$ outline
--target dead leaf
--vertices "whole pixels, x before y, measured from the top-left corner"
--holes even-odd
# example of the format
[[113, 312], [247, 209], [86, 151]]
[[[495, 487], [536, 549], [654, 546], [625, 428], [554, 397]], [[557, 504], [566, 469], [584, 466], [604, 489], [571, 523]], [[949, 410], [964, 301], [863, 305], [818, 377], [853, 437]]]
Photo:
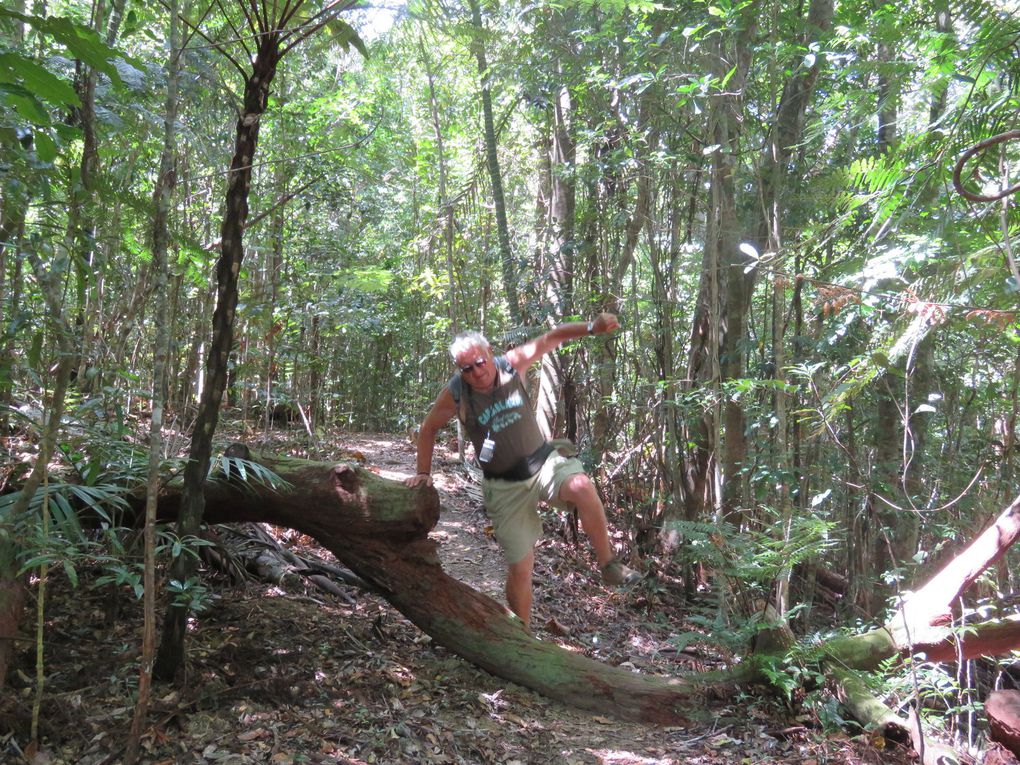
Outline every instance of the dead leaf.
[[258, 728], [253, 730], [242, 733], [237, 736], [238, 741], [247, 742], [262, 738], [268, 737], [270, 733], [263, 728]]
[[554, 618], [550, 618], [546, 624], [545, 629], [552, 634], [562, 637], [570, 636], [571, 632], [569, 628], [559, 622]]

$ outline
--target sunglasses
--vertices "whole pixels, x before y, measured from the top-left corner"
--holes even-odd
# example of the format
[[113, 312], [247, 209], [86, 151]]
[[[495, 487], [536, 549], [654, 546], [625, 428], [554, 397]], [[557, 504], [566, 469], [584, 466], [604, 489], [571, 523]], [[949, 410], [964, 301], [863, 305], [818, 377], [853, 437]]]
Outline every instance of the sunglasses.
[[462, 374], [469, 374], [474, 369], [482, 369], [487, 363], [485, 357], [479, 357], [472, 363], [459, 367]]

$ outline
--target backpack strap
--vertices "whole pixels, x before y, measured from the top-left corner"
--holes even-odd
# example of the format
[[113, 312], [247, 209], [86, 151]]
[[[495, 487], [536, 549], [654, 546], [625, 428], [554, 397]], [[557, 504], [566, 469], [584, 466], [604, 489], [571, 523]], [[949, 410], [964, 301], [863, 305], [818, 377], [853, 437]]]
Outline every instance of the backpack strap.
[[461, 375], [458, 373], [452, 376], [447, 386], [452, 396], [455, 403], [459, 405], [463, 391], [463, 380]]

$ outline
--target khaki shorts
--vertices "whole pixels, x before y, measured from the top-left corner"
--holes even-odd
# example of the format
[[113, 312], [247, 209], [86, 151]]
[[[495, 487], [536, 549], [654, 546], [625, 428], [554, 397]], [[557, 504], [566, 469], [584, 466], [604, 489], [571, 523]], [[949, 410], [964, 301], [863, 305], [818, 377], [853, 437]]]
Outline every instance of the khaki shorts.
[[508, 563], [513, 564], [523, 559], [532, 549], [542, 534], [542, 522], [537, 511], [538, 501], [544, 501], [558, 508], [567, 509], [570, 505], [557, 500], [560, 488], [565, 480], [571, 476], [584, 473], [583, 465], [577, 458], [564, 456], [558, 452], [553, 452], [546, 460], [541, 470], [529, 479], [522, 481], [509, 481], [498, 479], [483, 479], [483, 495], [486, 512], [492, 523], [494, 535], [504, 552]]

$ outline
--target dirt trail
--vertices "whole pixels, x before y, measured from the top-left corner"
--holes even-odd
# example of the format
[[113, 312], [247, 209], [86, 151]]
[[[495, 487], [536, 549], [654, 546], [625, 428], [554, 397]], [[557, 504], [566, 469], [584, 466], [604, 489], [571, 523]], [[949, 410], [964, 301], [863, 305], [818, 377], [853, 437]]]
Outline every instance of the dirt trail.
[[[433, 483], [440, 495], [443, 510], [437, 526], [429, 535], [438, 543], [440, 559], [445, 571], [502, 603], [504, 561], [499, 547], [485, 531], [487, 524], [482, 507], [480, 488], [473, 480], [467, 467], [460, 463], [455, 452], [442, 445], [437, 445], [434, 457]], [[371, 437], [361, 436], [351, 443], [366, 457], [366, 464], [374, 469], [383, 477], [401, 481], [414, 474], [415, 447], [408, 441], [395, 441], [385, 436]]]

